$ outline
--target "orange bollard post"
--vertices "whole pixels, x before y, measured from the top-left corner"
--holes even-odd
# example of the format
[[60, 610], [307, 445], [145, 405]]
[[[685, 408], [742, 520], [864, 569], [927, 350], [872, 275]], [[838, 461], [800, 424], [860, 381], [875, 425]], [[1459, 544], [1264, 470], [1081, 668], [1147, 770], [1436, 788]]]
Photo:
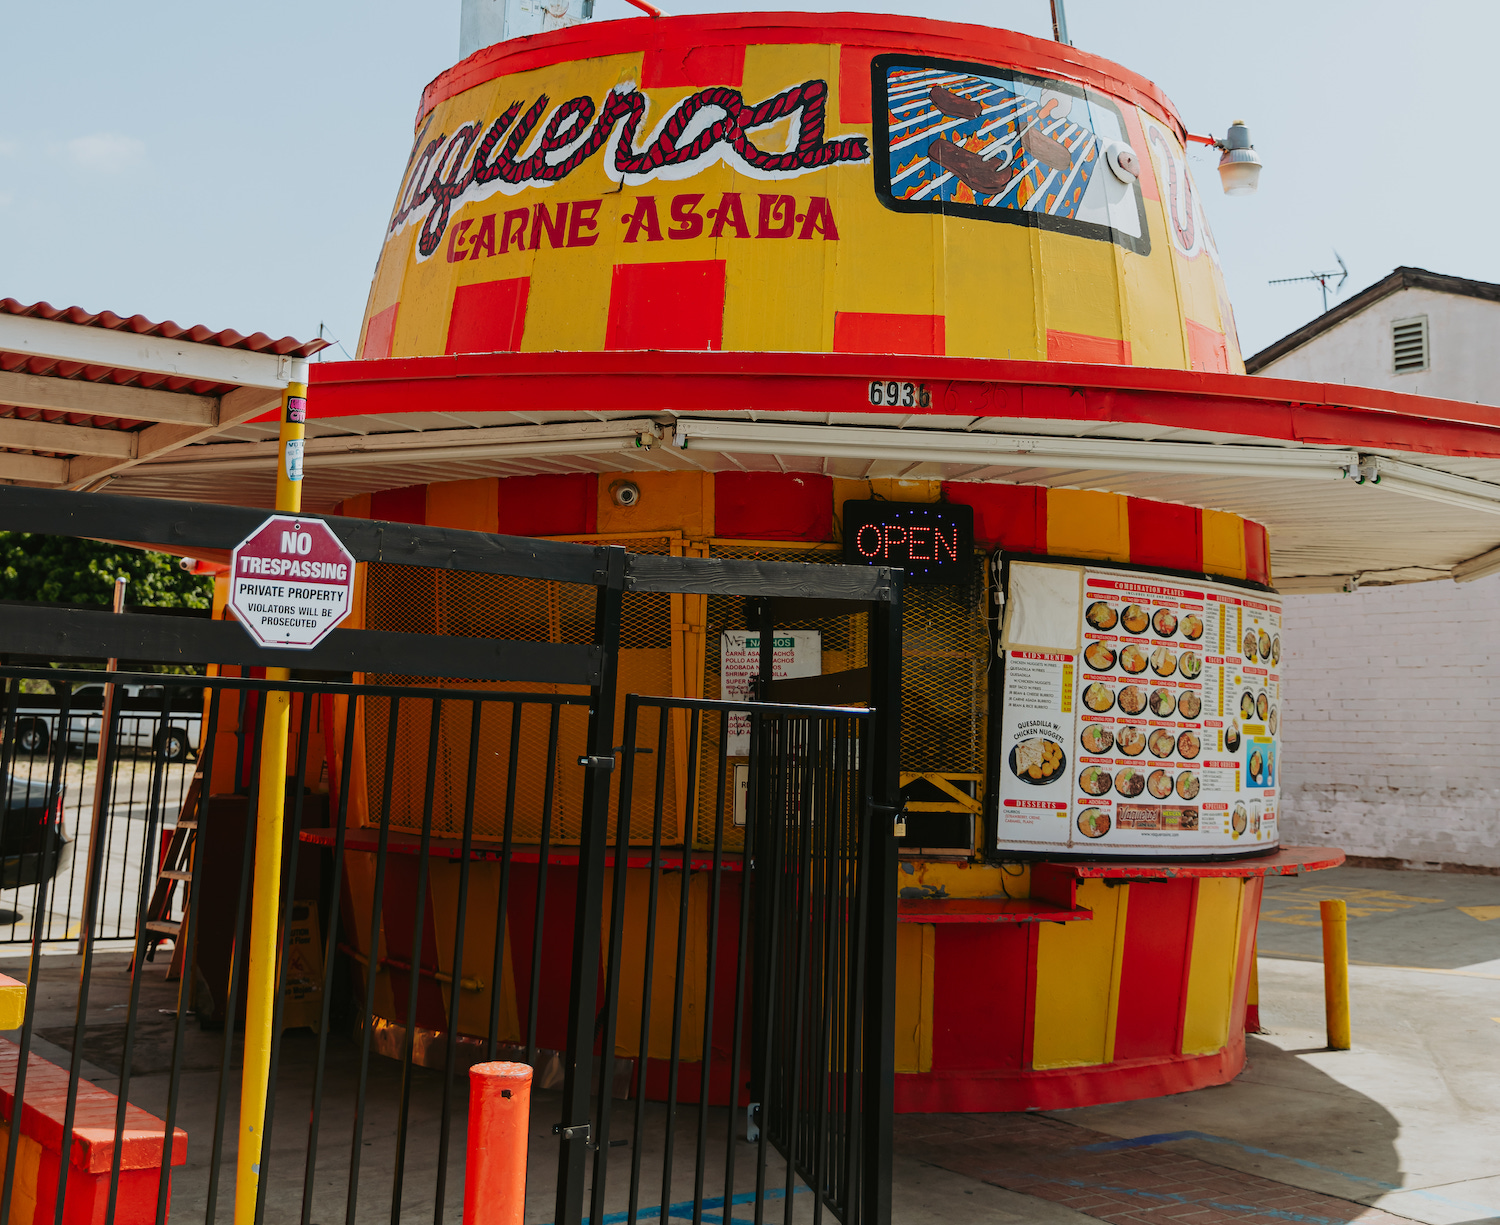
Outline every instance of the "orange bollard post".
[[529, 1065], [510, 1061], [478, 1064], [470, 1068], [470, 1099], [463, 1213], [463, 1225], [522, 1225], [524, 1219], [530, 1095], [533, 1070]]

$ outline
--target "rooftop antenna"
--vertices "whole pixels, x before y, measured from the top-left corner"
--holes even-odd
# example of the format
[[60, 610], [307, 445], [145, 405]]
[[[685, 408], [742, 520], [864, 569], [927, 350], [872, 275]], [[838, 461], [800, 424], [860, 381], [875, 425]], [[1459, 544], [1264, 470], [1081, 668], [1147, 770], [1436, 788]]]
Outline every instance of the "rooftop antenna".
[[1334, 270], [1318, 271], [1302, 276], [1269, 280], [1268, 285], [1314, 281], [1318, 283], [1322, 292], [1323, 314], [1328, 311], [1329, 280], [1335, 277], [1339, 277], [1334, 289], [1335, 294], [1341, 291], [1348, 277], [1348, 268], [1336, 249], [1334, 253], [1340, 268]]

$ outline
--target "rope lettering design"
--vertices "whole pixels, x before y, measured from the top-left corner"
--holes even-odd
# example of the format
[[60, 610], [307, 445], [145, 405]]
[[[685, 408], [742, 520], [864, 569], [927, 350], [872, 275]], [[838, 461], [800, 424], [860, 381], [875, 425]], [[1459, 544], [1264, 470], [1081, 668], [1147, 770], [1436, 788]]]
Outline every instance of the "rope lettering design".
[[[1183, 192], [1179, 197], [1179, 169], [1178, 160], [1169, 143], [1160, 131], [1153, 126], [1149, 129], [1148, 138], [1151, 144], [1157, 147], [1168, 170], [1168, 211], [1180, 249], [1187, 253], [1194, 253], [1197, 235], [1196, 230], [1196, 203], [1194, 199], [1192, 179], [1184, 173], [1182, 177]], [[1179, 215], [1185, 211], [1185, 220]]]
[[[481, 135], [482, 121], [468, 122], [429, 141], [414, 159], [388, 231], [393, 233], [430, 203], [416, 246], [424, 258], [440, 248], [455, 202], [473, 186], [493, 183], [542, 185], [559, 182], [610, 143], [618, 128], [611, 164], [614, 177], [646, 181], [664, 168], [691, 163], [724, 146], [751, 172], [777, 177], [870, 158], [865, 136], [824, 139], [829, 88], [825, 80], [811, 80], [789, 88], [755, 105], [747, 104], [739, 90], [723, 86], [706, 88], [678, 102], [644, 150], [635, 144], [647, 110], [647, 97], [633, 86], [612, 90], [599, 107], [587, 96], [572, 98], [553, 110], [531, 151], [521, 154], [551, 104], [545, 93], [523, 111], [521, 102], [512, 102]], [[792, 115], [795, 143], [783, 152], [766, 152], [751, 141], [748, 133]], [[689, 138], [687, 134], [716, 110], [719, 115]]]

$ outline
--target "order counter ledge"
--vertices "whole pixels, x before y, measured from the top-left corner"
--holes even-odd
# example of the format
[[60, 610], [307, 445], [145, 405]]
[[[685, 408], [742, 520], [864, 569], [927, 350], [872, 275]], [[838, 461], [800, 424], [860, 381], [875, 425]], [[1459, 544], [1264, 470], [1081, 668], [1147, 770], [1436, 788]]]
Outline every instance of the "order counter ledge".
[[899, 899], [898, 904], [898, 922], [926, 924], [976, 924], [1066, 922], [1092, 919], [1092, 912], [1084, 908], [1066, 905], [1040, 898], [1013, 899], [923, 898], [919, 899]]
[[1035, 881], [1038, 872], [1067, 874], [1078, 880], [1090, 878], [1115, 879], [1153, 879], [1255, 877], [1293, 875], [1337, 867], [1345, 861], [1344, 851], [1330, 847], [1303, 847], [1285, 846], [1268, 855], [1228, 861], [1136, 861], [1132, 860], [1047, 862], [1033, 865], [1033, 892], [1037, 891]]

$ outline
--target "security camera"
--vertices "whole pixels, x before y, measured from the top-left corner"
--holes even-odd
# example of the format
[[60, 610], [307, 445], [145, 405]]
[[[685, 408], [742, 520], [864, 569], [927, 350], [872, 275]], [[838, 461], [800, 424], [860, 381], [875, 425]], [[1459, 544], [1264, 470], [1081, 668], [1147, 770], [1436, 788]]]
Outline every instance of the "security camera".
[[635, 505], [640, 499], [641, 495], [639, 487], [635, 483], [628, 481], [615, 483], [611, 488], [612, 497], [616, 505], [623, 507], [629, 507]]

